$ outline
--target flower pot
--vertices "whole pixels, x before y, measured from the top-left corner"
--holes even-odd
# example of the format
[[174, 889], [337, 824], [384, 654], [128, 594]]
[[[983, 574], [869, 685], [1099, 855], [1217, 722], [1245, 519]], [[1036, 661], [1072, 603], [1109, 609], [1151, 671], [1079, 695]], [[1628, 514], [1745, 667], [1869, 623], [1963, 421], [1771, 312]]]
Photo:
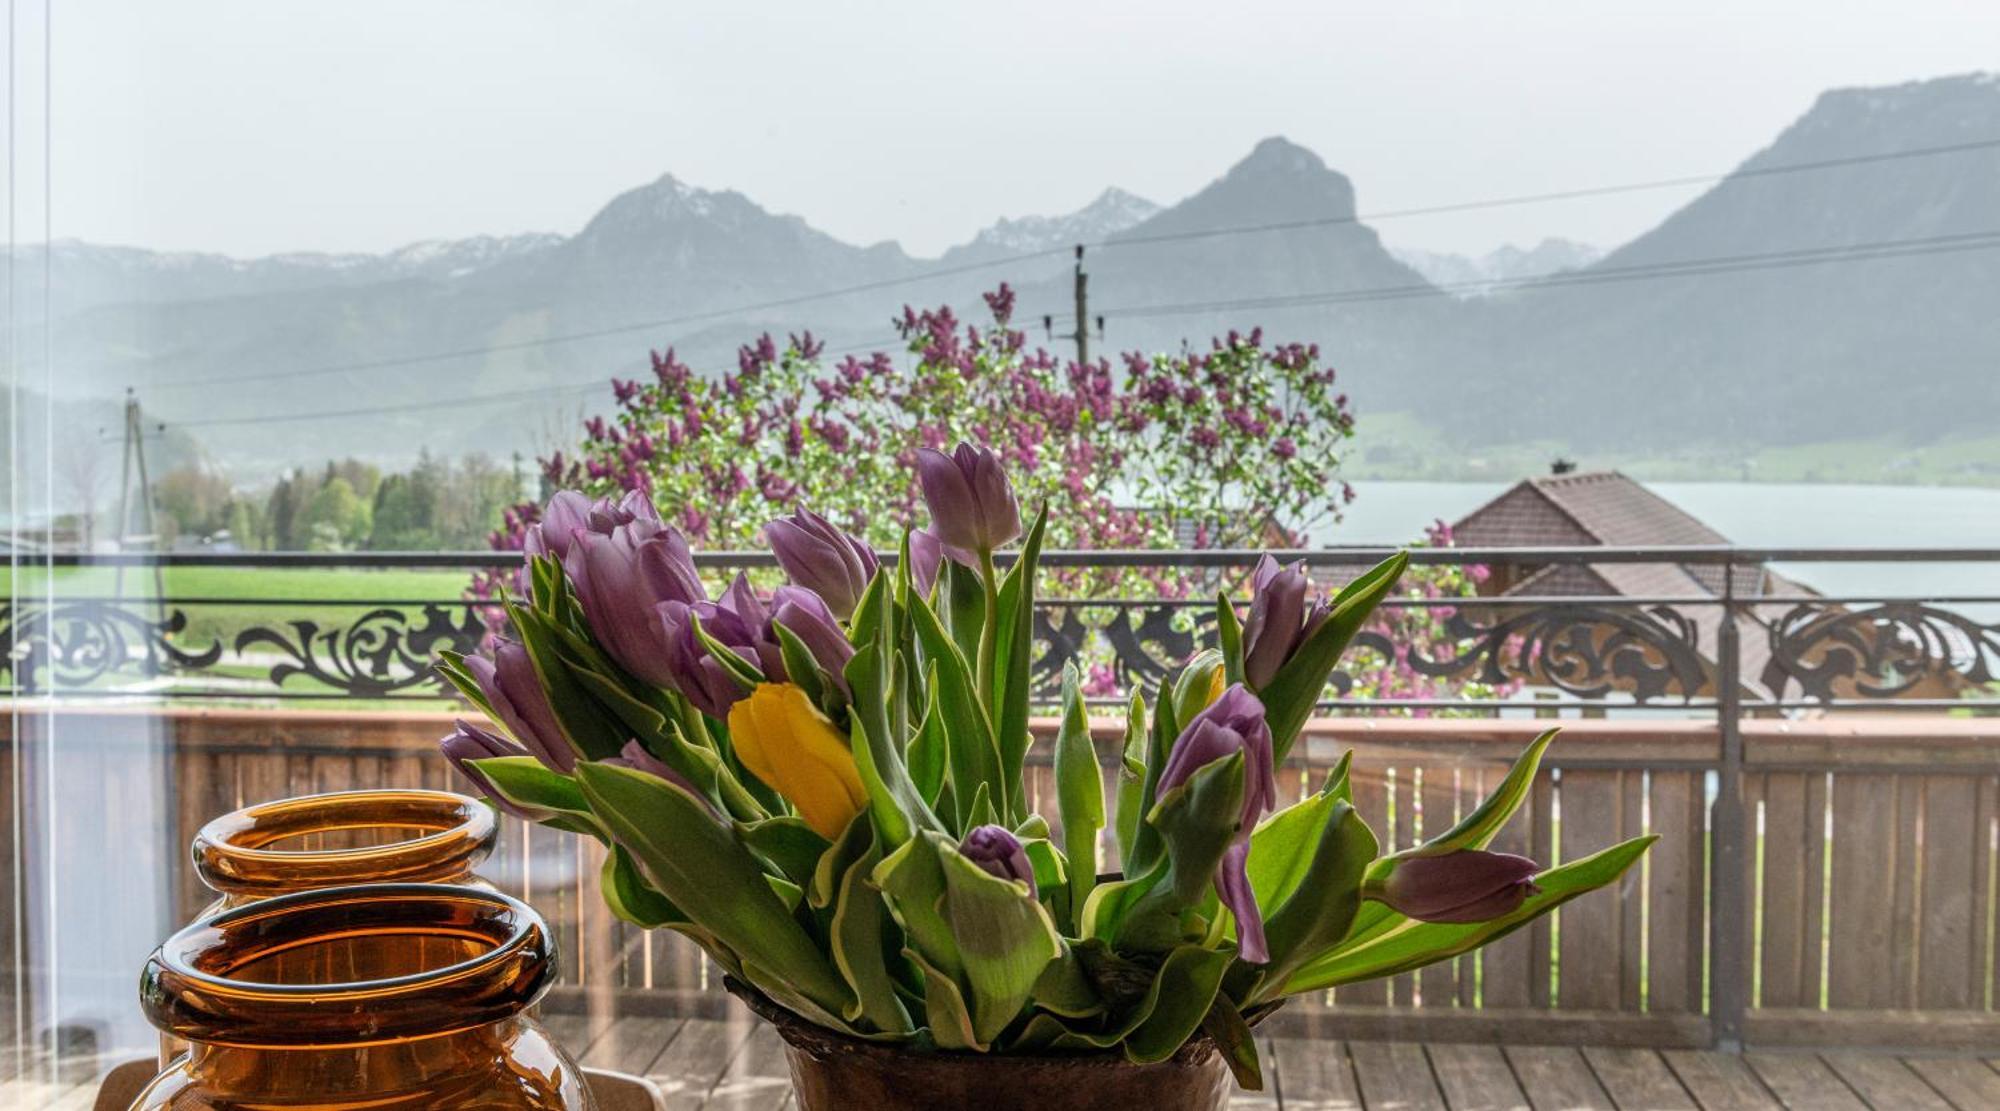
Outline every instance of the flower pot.
[[856, 1107], [883, 1111], [930, 1111], [941, 1108], [968, 1108], [977, 1111], [1102, 1111], [1106, 1108], [1128, 1107], [1154, 1111], [1221, 1111], [1235, 1086], [1219, 1051], [1205, 1035], [1197, 1035], [1170, 1059], [1152, 1064], [1133, 1064], [1117, 1053], [1007, 1055], [933, 1051], [858, 1039], [814, 1025], [779, 1007], [754, 990], [731, 979], [725, 985], [755, 1013], [775, 1026], [783, 1040], [800, 1111], [847, 1111]]
[[133, 1101], [132, 1111], [367, 1109], [371, 1111], [595, 1111], [578, 1066], [527, 1012], [553, 981], [553, 941], [544, 922], [526, 905], [500, 894], [461, 886], [386, 884], [322, 889], [259, 901], [182, 929], [153, 955], [142, 974], [141, 1001], [148, 1021], [190, 1046]]

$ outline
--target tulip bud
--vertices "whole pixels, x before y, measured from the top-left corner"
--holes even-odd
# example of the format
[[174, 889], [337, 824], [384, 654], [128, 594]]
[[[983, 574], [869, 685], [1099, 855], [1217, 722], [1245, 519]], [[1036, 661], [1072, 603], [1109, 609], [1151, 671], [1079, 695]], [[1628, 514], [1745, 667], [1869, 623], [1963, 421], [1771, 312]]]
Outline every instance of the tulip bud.
[[758, 646], [764, 672], [768, 678], [789, 680], [775, 626], [781, 625], [798, 639], [843, 693], [850, 693], [844, 669], [855, 653], [854, 647], [840, 627], [826, 601], [809, 589], [795, 586], [783, 586], [774, 591], [767, 621]]
[[944, 546], [935, 533], [928, 530], [912, 530], [908, 537], [908, 549], [911, 562], [910, 568], [912, 584], [918, 595], [926, 598], [931, 594], [940, 573], [945, 555]]
[[461, 719], [456, 721], [454, 731], [438, 741], [440, 750], [455, 770], [504, 812], [529, 821], [540, 821], [552, 815], [545, 812], [519, 807], [503, 798], [470, 762], [483, 759], [531, 755], [528, 750]]
[[950, 456], [929, 447], [917, 450], [918, 477], [937, 537], [946, 545], [976, 553], [989, 552], [1020, 535], [1022, 529], [1017, 501], [999, 459], [989, 450], [961, 443]]
[[[734, 617], [710, 602], [692, 604], [671, 600], [660, 604], [655, 614], [665, 646], [664, 666], [670, 679], [664, 684], [681, 693], [697, 709], [713, 718], [727, 718], [731, 706], [745, 695], [742, 684], [719, 662], [713, 659], [695, 631], [697, 620], [710, 635], [727, 645], [748, 644], [754, 639], [736, 629]], [[737, 651], [746, 661], [757, 662], [756, 652], [747, 649]]]
[[1414, 856], [1400, 859], [1376, 896], [1382, 902], [1409, 918], [1436, 923], [1479, 923], [1502, 917], [1518, 909], [1527, 897], [1540, 891], [1532, 881], [1540, 867], [1532, 860], [1516, 855], [1478, 850], [1461, 850], [1434, 856]]
[[1001, 879], [1026, 882], [1029, 898], [1038, 898], [1037, 886], [1032, 866], [1019, 839], [1011, 832], [998, 825], [987, 824], [979, 826], [968, 832], [958, 847], [960, 854], [983, 870]]
[[811, 510], [801, 509], [790, 517], [772, 521], [766, 527], [766, 534], [776, 558], [793, 583], [816, 592], [839, 620], [848, 620], [878, 569], [877, 557], [868, 546]]
[[[660, 605], [668, 600], [689, 603], [706, 600], [687, 542], [678, 531], [639, 514], [600, 532], [587, 529], [577, 531], [563, 564], [597, 644], [629, 673], [653, 685], [671, 685], [673, 674], [666, 665], [667, 644], [656, 616]], [[608, 507], [592, 510], [593, 523], [619, 521], [620, 509]]]
[[805, 823], [828, 840], [836, 840], [868, 801], [848, 740], [811, 702], [800, 687], [787, 683], [762, 683], [728, 710], [730, 739], [743, 766], [791, 803]]
[[714, 806], [693, 783], [661, 761], [635, 739], [626, 741], [619, 756], [603, 759], [600, 763], [623, 767], [655, 776], [681, 789], [699, 802], [713, 814], [715, 810]]
[[1229, 686], [1210, 706], [1192, 719], [1173, 744], [1156, 787], [1161, 796], [1187, 782], [1198, 769], [1241, 752], [1244, 757], [1244, 797], [1238, 827], [1213, 879], [1219, 896], [1236, 918], [1240, 957], [1254, 964], [1269, 960], [1262, 919], [1246, 873], [1250, 836], [1259, 818], [1274, 807], [1277, 793], [1272, 738], [1261, 701], [1240, 683]]
[[533, 664], [523, 644], [504, 637], [495, 637], [491, 658], [466, 655], [463, 665], [477, 683], [497, 717], [532, 756], [551, 769], [566, 774], [573, 769], [577, 754], [552, 707]]
[[1261, 558], [1253, 575], [1253, 595], [1249, 615], [1243, 627], [1244, 677], [1252, 689], [1260, 690], [1268, 685], [1301, 644], [1328, 617], [1330, 606], [1318, 596], [1301, 567], [1282, 568], [1268, 553]]

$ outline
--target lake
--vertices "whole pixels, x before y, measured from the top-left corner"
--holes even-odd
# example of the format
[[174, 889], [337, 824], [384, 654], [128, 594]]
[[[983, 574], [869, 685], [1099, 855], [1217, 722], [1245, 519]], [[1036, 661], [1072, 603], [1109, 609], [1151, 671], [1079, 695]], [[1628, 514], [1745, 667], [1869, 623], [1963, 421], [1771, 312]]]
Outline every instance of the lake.
[[[2000, 490], [1968, 487], [1700, 482], [1659, 482], [1646, 485], [1735, 543], [1761, 547], [2000, 547]], [[1342, 522], [1315, 535], [1315, 543], [1398, 544], [1417, 538], [1432, 519], [1457, 520], [1509, 487], [1502, 483], [1364, 481], [1354, 483], [1357, 496]], [[2000, 564], [1819, 564], [1781, 565], [1777, 570], [1830, 595], [1939, 595], [2000, 597]]]

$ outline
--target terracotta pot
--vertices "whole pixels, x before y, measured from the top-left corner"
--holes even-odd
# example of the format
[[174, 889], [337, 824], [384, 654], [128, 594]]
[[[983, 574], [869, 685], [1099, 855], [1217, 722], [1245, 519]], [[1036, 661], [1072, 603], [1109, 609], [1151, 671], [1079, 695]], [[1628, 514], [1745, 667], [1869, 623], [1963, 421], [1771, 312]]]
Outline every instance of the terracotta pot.
[[1133, 1064], [1117, 1053], [1008, 1055], [923, 1051], [853, 1038], [810, 1023], [786, 1011], [746, 986], [728, 979], [725, 986], [757, 1014], [774, 1025], [785, 1042], [790, 1071], [800, 1111], [845, 1111], [864, 1107], [879, 1111], [931, 1111], [942, 1108], [966, 1108], [975, 1111], [1092, 1111], [1128, 1107], [1152, 1111], [1222, 1111], [1235, 1086], [1219, 1051], [1207, 1037], [1199, 1034], [1169, 1060], [1147, 1065]]

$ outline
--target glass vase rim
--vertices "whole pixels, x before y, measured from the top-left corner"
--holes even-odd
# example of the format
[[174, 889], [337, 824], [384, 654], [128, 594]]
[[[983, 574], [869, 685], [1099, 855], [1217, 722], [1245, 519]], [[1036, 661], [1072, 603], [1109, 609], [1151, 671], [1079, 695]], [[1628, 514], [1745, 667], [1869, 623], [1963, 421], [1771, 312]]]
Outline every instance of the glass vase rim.
[[[395, 878], [412, 883], [470, 871], [490, 852], [498, 836], [498, 823], [494, 808], [476, 799], [453, 792], [420, 788], [369, 788], [308, 794], [249, 804], [209, 820], [198, 830], [190, 849], [202, 881], [217, 892], [234, 893], [293, 890], [291, 884], [244, 875], [235, 865], [283, 869], [309, 864], [342, 867], [366, 863], [400, 863], [408, 873]], [[339, 807], [398, 801], [433, 804], [440, 819], [455, 819], [450, 825], [416, 826], [429, 832], [379, 845], [332, 849], [270, 848], [268, 844], [290, 837], [355, 825], [304, 828], [277, 833], [264, 844], [242, 844], [238, 839], [257, 828], [259, 821], [334, 811]]]
[[[362, 1045], [455, 1032], [504, 1020], [532, 1005], [553, 981], [554, 939], [541, 915], [523, 901], [498, 891], [448, 884], [384, 883], [310, 889], [254, 902], [187, 925], [163, 942], [147, 961], [142, 974], [142, 1001], [149, 1020], [157, 1027], [196, 1042], [277, 1047], [289, 1045]], [[229, 933], [262, 920], [297, 918], [305, 943], [340, 939], [341, 934], [325, 927], [313, 934], [311, 914], [347, 904], [385, 905], [395, 901], [480, 904], [492, 912], [488, 920], [505, 926], [480, 936], [489, 947], [467, 959], [405, 975], [354, 981], [289, 983], [242, 979], [200, 967], [199, 957], [224, 945]], [[361, 1037], [305, 1038], [280, 1033], [254, 1039], [232, 1036], [231, 1025], [245, 1025], [221, 1003], [229, 999], [254, 1001], [277, 1009], [302, 1008], [294, 1014], [334, 1015], [344, 1006], [373, 1015], [376, 1028]], [[397, 1004], [414, 1011], [422, 996], [457, 985], [475, 997], [442, 1025], [433, 1019], [397, 1021]], [[183, 1030], [172, 1020], [169, 999], [206, 998], [212, 1006], [178, 1007], [179, 1017], [214, 1020], [222, 1029]]]

